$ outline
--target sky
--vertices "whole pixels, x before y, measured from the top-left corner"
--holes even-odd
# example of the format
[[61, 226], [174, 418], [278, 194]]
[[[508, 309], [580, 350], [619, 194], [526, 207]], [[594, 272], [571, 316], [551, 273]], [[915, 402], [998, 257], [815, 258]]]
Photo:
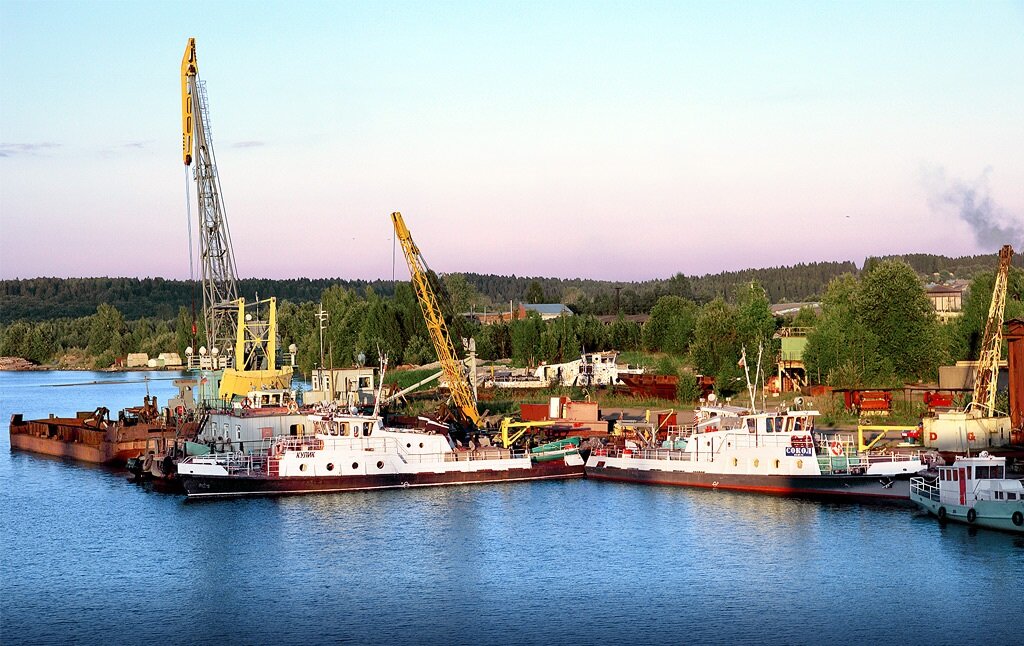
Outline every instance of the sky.
[[400, 248], [395, 259], [390, 213], [400, 210], [428, 265], [436, 271], [632, 281], [828, 260], [862, 261], [868, 255], [924, 252], [958, 256], [993, 252], [1002, 244], [1024, 245], [1024, 2], [206, 2], [0, 2], [0, 277], [113, 276], [190, 277], [188, 219], [196, 217], [195, 191], [181, 157], [180, 62], [188, 37], [196, 37], [199, 76], [207, 85], [213, 142], [239, 277], [407, 278]]

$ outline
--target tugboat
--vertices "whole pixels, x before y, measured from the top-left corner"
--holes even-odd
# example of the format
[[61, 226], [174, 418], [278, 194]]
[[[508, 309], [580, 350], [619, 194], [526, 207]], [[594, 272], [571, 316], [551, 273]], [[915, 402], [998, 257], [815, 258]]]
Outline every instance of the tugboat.
[[940, 522], [951, 520], [971, 525], [1024, 534], [1024, 480], [1006, 478], [1006, 458], [993, 456], [985, 450], [975, 457], [957, 457], [952, 466], [938, 467], [939, 477], [932, 479], [917, 477], [911, 479], [911, 500], [923, 510], [937, 517]]
[[578, 452], [579, 442], [561, 442], [540, 451], [513, 450], [495, 447], [459, 449], [445, 431], [386, 427], [381, 416], [341, 413], [328, 416], [310, 415], [313, 431], [311, 435], [274, 437], [253, 450], [188, 457], [177, 464], [178, 477], [189, 498], [204, 498], [351, 491], [477, 483], [576, 478], [584, 476], [584, 461]]
[[732, 406], [704, 406], [696, 411], [696, 425], [671, 429], [666, 440], [659, 445], [599, 449], [592, 452], [586, 464], [588, 478], [647, 484], [659, 484], [862, 501], [899, 501], [909, 499], [909, 478], [925, 469], [919, 454], [858, 453], [855, 439], [838, 434], [825, 435], [814, 430], [814, 418], [820, 414], [815, 410], [795, 410], [755, 412]]

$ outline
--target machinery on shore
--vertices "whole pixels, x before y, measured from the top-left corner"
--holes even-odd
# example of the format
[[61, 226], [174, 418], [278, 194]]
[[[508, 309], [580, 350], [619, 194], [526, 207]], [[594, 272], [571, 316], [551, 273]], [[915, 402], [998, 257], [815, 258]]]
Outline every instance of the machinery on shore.
[[1011, 439], [1011, 424], [1010, 417], [996, 409], [996, 390], [1003, 336], [1002, 331], [1008, 280], [1013, 251], [1011, 245], [1004, 245], [999, 252], [999, 264], [995, 278], [992, 297], [980, 348], [979, 357], [974, 379], [972, 400], [963, 411], [950, 411], [923, 418], [922, 423], [922, 440], [925, 447], [948, 452], [978, 451], [1008, 444]]
[[[458, 359], [436, 294], [431, 285], [429, 269], [404, 222], [400, 212], [393, 212], [391, 216], [395, 232], [404, 252], [413, 286], [434, 348], [437, 354], [453, 405], [450, 410], [456, 424], [467, 429], [477, 429], [482, 425], [472, 387], [469, 382], [464, 364]], [[469, 372], [475, 376], [475, 365]], [[473, 341], [468, 339], [467, 345]]]

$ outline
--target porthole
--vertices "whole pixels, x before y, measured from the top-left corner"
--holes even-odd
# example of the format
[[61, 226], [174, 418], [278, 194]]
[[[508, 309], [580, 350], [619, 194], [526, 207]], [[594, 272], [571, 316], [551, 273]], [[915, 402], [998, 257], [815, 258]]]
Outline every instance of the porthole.
[[419, 444], [419, 448], [424, 448], [424, 443], [420, 442]]
[[305, 463], [303, 463], [299, 465], [299, 470], [305, 472], [307, 469], [307, 464]]
[[754, 458], [756, 459], [753, 460], [753, 465], [755, 468], [759, 466], [759, 459]]
[[332, 463], [328, 463], [325, 468], [329, 471], [333, 471], [335, 467], [336, 466]]
[[357, 462], [353, 462], [352, 467], [353, 470], [358, 469], [359, 466]]
[[803, 467], [803, 461], [802, 459], [798, 459], [796, 462], [796, 465], [798, 469]]
[[411, 448], [411, 443], [407, 443], [407, 448]]
[[382, 461], [378, 461], [376, 466], [377, 466], [378, 469], [383, 469], [384, 467], [384, 462]]

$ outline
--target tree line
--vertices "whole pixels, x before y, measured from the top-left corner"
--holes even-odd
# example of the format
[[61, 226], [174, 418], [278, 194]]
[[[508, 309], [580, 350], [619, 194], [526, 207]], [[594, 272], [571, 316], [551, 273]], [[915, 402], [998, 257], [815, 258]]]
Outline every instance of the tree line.
[[[744, 382], [739, 358], [744, 347], [752, 363], [761, 346], [768, 366], [780, 350], [775, 333], [783, 324], [811, 328], [804, 357], [810, 381], [839, 387], [882, 386], [936, 378], [938, 365], [977, 357], [993, 288], [994, 272], [982, 272], [973, 281], [960, 318], [943, 324], [936, 318], [917, 272], [900, 259], [877, 261], [858, 275], [847, 273], [832, 279], [824, 291], [821, 315], [806, 308], [787, 321], [772, 316], [768, 291], [755, 280], [705, 302], [675, 294], [661, 294], [648, 311], [649, 319], [642, 325], [621, 316], [606, 325], [590, 312], [544, 321], [534, 313], [522, 319], [486, 326], [458, 314], [488, 302], [465, 275], [453, 274], [433, 279], [450, 304], [446, 314], [454, 344], [461, 351], [460, 338], [474, 337], [480, 360], [509, 359], [518, 367], [574, 360], [584, 351], [641, 351], [674, 359], [665, 372], [684, 364], [700, 374], [714, 375], [723, 393], [739, 391]], [[280, 346], [298, 345], [298, 365], [304, 373], [321, 363], [321, 333], [317, 311], [321, 303], [328, 316], [323, 331], [323, 365], [343, 368], [358, 361], [376, 365], [379, 352], [387, 354], [392, 364], [422, 364], [437, 360], [410, 282], [400, 282], [385, 296], [368, 283], [360, 289], [334, 284], [321, 291], [315, 302], [280, 300], [278, 310]], [[18, 321], [0, 327], [0, 354], [48, 364], [68, 352], [85, 356], [101, 368], [132, 351], [154, 355], [202, 344], [192, 337], [193, 314], [182, 305], [172, 318], [145, 317], [132, 320], [113, 304], [102, 303], [88, 316], [36, 322]], [[1011, 270], [1005, 318], [1024, 317], [1024, 270]], [[526, 287], [536, 298], [542, 285], [532, 283]]]
[[[560, 302], [569, 305], [576, 313], [600, 315], [648, 313], [663, 295], [677, 296], [703, 304], [719, 298], [734, 304], [738, 288], [753, 281], [760, 283], [772, 303], [821, 299], [830, 281], [843, 274], [859, 274], [855, 264], [848, 262], [823, 262], [691, 276], [679, 274], [666, 279], [630, 282], [472, 274], [460, 274], [474, 290], [476, 300], [467, 304], [469, 309], [507, 309], [510, 302]], [[0, 325], [18, 321], [47, 321], [62, 318], [78, 318], [92, 315], [102, 302], [116, 307], [129, 321], [145, 318], [172, 320], [180, 307], [201, 309], [201, 292], [196, 282], [155, 278], [40, 278], [0, 280]], [[362, 293], [369, 289], [383, 297], [394, 296], [396, 286], [391, 280], [284, 279], [241, 279], [238, 284], [240, 295], [250, 300], [268, 296], [295, 303], [316, 302], [327, 288], [336, 285]], [[994, 255], [951, 258], [925, 253], [901, 257], [923, 276], [970, 278], [975, 273], [995, 266]], [[867, 258], [864, 266], [868, 268], [886, 258]], [[1020, 254], [1013, 261], [1021, 267], [1024, 259]]]

